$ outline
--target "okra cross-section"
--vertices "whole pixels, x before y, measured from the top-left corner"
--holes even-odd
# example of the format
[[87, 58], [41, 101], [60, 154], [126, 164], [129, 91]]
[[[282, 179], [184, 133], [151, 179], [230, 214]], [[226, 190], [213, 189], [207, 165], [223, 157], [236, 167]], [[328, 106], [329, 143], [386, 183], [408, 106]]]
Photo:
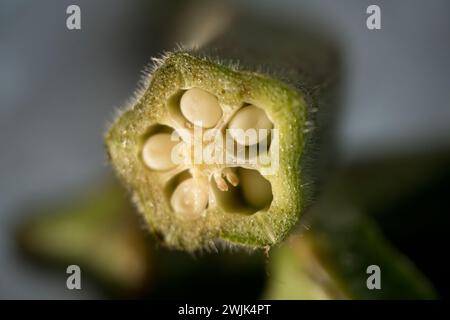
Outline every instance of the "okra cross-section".
[[170, 54], [160, 60], [149, 78], [143, 91], [133, 104], [122, 113], [108, 131], [105, 138], [109, 157], [118, 175], [129, 188], [136, 206], [143, 215], [151, 231], [168, 246], [179, 249], [194, 250], [217, 245], [218, 241], [252, 247], [264, 247], [273, 245], [282, 240], [297, 221], [301, 213], [303, 202], [302, 178], [300, 164], [304, 143], [303, 135], [306, 113], [306, 105], [301, 92], [279, 81], [258, 73], [238, 69], [188, 53], [179, 52]]

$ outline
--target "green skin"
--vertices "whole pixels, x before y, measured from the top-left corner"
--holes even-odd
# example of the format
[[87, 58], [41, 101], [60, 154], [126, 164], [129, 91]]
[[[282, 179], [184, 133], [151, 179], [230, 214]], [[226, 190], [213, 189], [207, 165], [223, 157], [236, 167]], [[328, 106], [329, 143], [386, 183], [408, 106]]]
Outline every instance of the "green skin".
[[[304, 145], [304, 128], [306, 116], [306, 104], [303, 95], [297, 90], [283, 83], [258, 73], [244, 71], [185, 52], [170, 53], [161, 60], [150, 77], [145, 90], [135, 102], [121, 114], [106, 134], [105, 139], [109, 157], [119, 177], [128, 187], [139, 210], [144, 216], [149, 227], [167, 246], [190, 251], [214, 245], [214, 240], [221, 239], [228, 243], [256, 248], [270, 246], [281, 241], [298, 220], [303, 206], [303, 193], [300, 161]], [[208, 206], [205, 217], [189, 220], [178, 217], [172, 210], [164, 190], [168, 174], [149, 170], [145, 165], [140, 156], [142, 145], [148, 135], [148, 129], [157, 124], [174, 126], [169, 113], [168, 101], [183, 89], [198, 87], [217, 96], [219, 103], [237, 109], [244, 103], [250, 103], [263, 108], [279, 133], [279, 168], [276, 174], [264, 176], [272, 185], [273, 200], [269, 208], [250, 215], [226, 211], [218, 206]]]

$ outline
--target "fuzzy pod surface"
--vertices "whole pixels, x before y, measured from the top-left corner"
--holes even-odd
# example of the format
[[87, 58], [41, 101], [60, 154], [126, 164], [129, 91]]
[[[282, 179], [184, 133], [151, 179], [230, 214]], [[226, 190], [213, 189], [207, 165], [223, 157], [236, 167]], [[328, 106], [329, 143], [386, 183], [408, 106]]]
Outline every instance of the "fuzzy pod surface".
[[[328, 81], [330, 77], [330, 50], [309, 39], [277, 29], [265, 21], [237, 18], [235, 23], [207, 46], [193, 50], [179, 50], [167, 53], [161, 59], [155, 59], [155, 64], [136, 99], [116, 120], [105, 135], [105, 140], [109, 157], [118, 176], [130, 190], [134, 203], [143, 215], [150, 230], [167, 246], [190, 251], [216, 246], [218, 241], [252, 248], [269, 247], [282, 241], [298, 221], [306, 204], [305, 187], [311, 182], [304, 165], [307, 154], [311, 126], [318, 123], [316, 113], [321, 104], [328, 100]], [[222, 109], [223, 115], [215, 127], [221, 133], [225, 132], [234, 115], [247, 106], [255, 106], [263, 110], [277, 131], [277, 170], [268, 174], [264, 173], [264, 164], [178, 164], [167, 170], [153, 170], [147, 166], [142, 156], [142, 149], [149, 137], [159, 133], [171, 134], [179, 130], [192, 130], [192, 124], [187, 126], [179, 107], [182, 94], [193, 88], [204, 90], [215, 97]], [[178, 186], [188, 179], [197, 180], [204, 184], [208, 201], [201, 213], [193, 217], [187, 217], [175, 212], [172, 200]], [[246, 202], [245, 179], [250, 172], [257, 172], [263, 177], [252, 181], [247, 191], [257, 197], [265, 193], [258, 188], [267, 181], [270, 185], [270, 199], [259, 207]], [[220, 188], [221, 174], [230, 168], [238, 180], [242, 180], [241, 185], [233, 185], [229, 180], [224, 188]], [[183, 201], [197, 201], [198, 197], [189, 195], [190, 190], [185, 190]]]

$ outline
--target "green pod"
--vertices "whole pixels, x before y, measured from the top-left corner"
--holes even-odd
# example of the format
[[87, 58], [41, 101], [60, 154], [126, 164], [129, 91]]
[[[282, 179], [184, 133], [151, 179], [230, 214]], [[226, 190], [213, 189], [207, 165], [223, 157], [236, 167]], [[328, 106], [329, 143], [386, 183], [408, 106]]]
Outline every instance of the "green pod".
[[310, 181], [303, 167], [311, 126], [317, 124], [316, 111], [327, 96], [322, 89], [329, 88], [330, 70], [324, 71], [330, 65], [329, 52], [310, 38], [303, 38], [260, 20], [233, 16], [232, 23], [207, 46], [194, 50], [188, 49], [167, 53], [160, 59], [155, 59], [156, 64], [136, 99], [116, 120], [106, 134], [105, 139], [109, 157], [119, 177], [128, 187], [139, 210], [143, 215], [150, 229], [167, 246], [180, 249], [193, 250], [217, 245], [217, 241], [257, 248], [271, 246], [281, 241], [297, 222], [305, 205], [305, 187]]

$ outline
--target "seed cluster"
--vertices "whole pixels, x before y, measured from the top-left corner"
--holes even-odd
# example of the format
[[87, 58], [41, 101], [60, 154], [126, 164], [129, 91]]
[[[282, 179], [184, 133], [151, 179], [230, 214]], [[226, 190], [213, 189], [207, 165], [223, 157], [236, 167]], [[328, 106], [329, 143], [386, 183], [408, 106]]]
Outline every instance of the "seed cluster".
[[[269, 207], [273, 197], [271, 183], [262, 176], [257, 167], [247, 168], [243, 167], [201, 163], [197, 164], [189, 163], [183, 171], [184, 175], [170, 191], [168, 200], [173, 211], [181, 217], [189, 219], [199, 218], [205, 215], [209, 206], [219, 205], [226, 211], [253, 213]], [[179, 114], [183, 117], [183, 129], [192, 134], [195, 128], [228, 130], [236, 143], [246, 147], [256, 145], [269, 139], [269, 132], [274, 126], [263, 109], [253, 105], [244, 105], [232, 115], [227, 124], [223, 122], [224, 112], [216, 96], [202, 89], [194, 87], [184, 91], [178, 101]], [[142, 160], [149, 169], [159, 172], [173, 172], [173, 176], [180, 176], [178, 168], [184, 165], [174, 161], [174, 157], [191, 157], [186, 152], [193, 146], [189, 144], [202, 144], [206, 142], [183, 137], [181, 142], [176, 140], [170, 132], [156, 132], [147, 137], [142, 149]], [[261, 134], [253, 135], [239, 134], [253, 128]], [[178, 148], [179, 144], [185, 147]], [[234, 152], [229, 150], [225, 152]], [[238, 208], [245, 210], [236, 210]]]

